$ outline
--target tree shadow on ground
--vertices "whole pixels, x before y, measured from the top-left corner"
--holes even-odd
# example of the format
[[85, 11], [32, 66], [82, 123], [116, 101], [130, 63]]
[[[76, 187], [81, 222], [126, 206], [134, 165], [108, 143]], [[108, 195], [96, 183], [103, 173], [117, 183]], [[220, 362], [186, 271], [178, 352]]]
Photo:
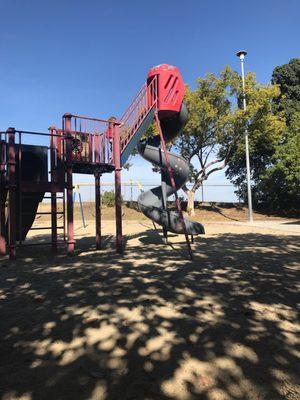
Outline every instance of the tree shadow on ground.
[[[4, 260], [0, 266], [1, 336], [0, 399], [109, 399], [184, 399], [217, 400], [242, 399], [271, 400], [300, 398], [297, 383], [299, 361], [296, 350], [297, 338], [297, 259], [299, 252], [297, 236], [278, 236], [254, 234], [226, 234], [198, 238], [194, 245], [196, 257], [193, 262], [184, 260], [180, 251], [176, 252], [156, 239], [158, 234], [150, 229], [129, 237], [125, 257], [118, 256], [109, 242], [104, 251], [92, 252], [88, 245], [90, 238], [80, 239], [76, 245], [88, 248], [72, 258], [63, 255], [51, 256], [45, 251], [30, 258], [26, 250], [23, 258], [11, 264]], [[182, 241], [173, 245], [183, 251]]]
[[235, 206], [223, 204], [221, 209], [219, 206], [213, 203], [211, 205], [207, 206], [203, 206], [200, 208], [206, 209], [204, 210], [214, 212], [222, 216], [226, 219], [234, 221], [239, 221], [239, 219], [237, 218], [235, 218], [225, 214], [225, 212], [221, 210], [223, 209], [226, 210], [233, 210], [231, 209], [238, 210], [243, 210], [243, 208], [238, 205], [233, 205]]

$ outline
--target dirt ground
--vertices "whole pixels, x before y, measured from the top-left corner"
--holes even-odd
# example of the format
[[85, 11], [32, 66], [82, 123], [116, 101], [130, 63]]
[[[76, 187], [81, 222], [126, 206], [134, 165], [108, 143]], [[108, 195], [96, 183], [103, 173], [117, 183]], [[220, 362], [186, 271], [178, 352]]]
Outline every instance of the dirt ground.
[[[246, 221], [247, 219], [247, 208], [241, 205], [230, 203], [216, 204], [218, 203], [203, 203], [200, 207], [195, 209], [195, 215], [193, 218], [198, 221]], [[123, 219], [136, 221], [137, 220], [143, 220], [147, 221], [146, 217], [135, 209], [137, 207], [136, 203], [132, 203], [128, 202], [123, 207]], [[288, 219], [281, 216], [268, 214], [260, 212], [254, 211], [253, 216], [256, 221], [275, 221], [286, 220]], [[84, 218], [87, 220], [94, 220], [95, 216], [95, 204], [92, 202], [83, 202], [83, 208]], [[104, 220], [115, 220], [115, 214], [114, 207], [110, 207], [102, 206], [102, 215]], [[76, 201], [74, 209], [74, 216], [75, 220], [82, 220], [82, 217], [80, 208], [80, 204]], [[46, 203], [41, 203], [39, 211], [50, 211], [50, 205]], [[40, 216], [37, 219], [44, 220], [48, 217]], [[288, 218], [289, 222], [297, 220], [296, 218]], [[58, 207], [61, 212], [62, 208], [58, 202]]]
[[[51, 255], [48, 247], [28, 247], [19, 251], [20, 258], [11, 264], [7, 259], [0, 260], [0, 333], [1, 337], [0, 360], [0, 399], [53, 400], [105, 400], [193, 400], [273, 400], [282, 399], [295, 400], [300, 398], [299, 339], [299, 287], [300, 235], [298, 222], [292, 221], [295, 232], [279, 231], [275, 225], [262, 222], [260, 226], [249, 226], [227, 219], [217, 212], [219, 220], [205, 223], [206, 235], [197, 237], [193, 246], [195, 261], [188, 260], [183, 237], [171, 235], [169, 244], [163, 244], [160, 231], [156, 231], [150, 222], [138, 214], [139, 219], [124, 218], [125, 252], [123, 256], [117, 255], [114, 248], [114, 223], [103, 215], [103, 250], [94, 251], [94, 225], [87, 217], [87, 227], [83, 228], [79, 218], [76, 223], [76, 255], [68, 258], [61, 249], [57, 256]], [[47, 241], [46, 236], [38, 235], [28, 240]], [[38, 219], [37, 224], [46, 223]]]

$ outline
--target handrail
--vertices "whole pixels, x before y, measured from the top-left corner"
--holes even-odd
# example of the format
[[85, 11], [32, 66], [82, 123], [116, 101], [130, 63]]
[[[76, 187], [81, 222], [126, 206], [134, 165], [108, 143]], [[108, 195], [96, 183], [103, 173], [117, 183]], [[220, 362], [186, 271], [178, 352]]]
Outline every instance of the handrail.
[[120, 121], [122, 121], [126, 120], [126, 116], [133, 107], [133, 106], [136, 102], [138, 98], [145, 89], [147, 85], [146, 86], [146, 82], [141, 88], [137, 94], [134, 98], [131, 103], [125, 111], [120, 119]]
[[[64, 115], [63, 118], [64, 120], [67, 117], [82, 119], [84, 120], [91, 121], [107, 123], [111, 122], [108, 120], [102, 119], [90, 117], [80, 115], [72, 114], [68, 114], [68, 113]], [[119, 125], [122, 123], [114, 120], [114, 124]]]
[[137, 131], [146, 117], [149, 112], [153, 107], [157, 105], [157, 79], [155, 76], [152, 81], [148, 85], [144, 84], [136, 96], [131, 104], [127, 109], [121, 118], [120, 121], [122, 124], [120, 128], [121, 148], [122, 153], [125, 150], [126, 146]]

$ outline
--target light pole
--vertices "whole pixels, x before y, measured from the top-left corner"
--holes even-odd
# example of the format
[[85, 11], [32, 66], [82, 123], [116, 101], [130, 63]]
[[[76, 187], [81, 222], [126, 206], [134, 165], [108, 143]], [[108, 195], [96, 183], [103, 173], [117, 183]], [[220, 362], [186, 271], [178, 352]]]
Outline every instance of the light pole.
[[[245, 133], [245, 147], [246, 159], [247, 181], [248, 205], [248, 214], [249, 222], [252, 223], [253, 221], [252, 198], [251, 190], [250, 171], [250, 165], [249, 148], [248, 131], [246, 126]], [[244, 59], [247, 54], [247, 52], [243, 50], [236, 53], [240, 60], [241, 66], [242, 84], [243, 106], [244, 111], [246, 111], [246, 103], [245, 86], [244, 65]]]

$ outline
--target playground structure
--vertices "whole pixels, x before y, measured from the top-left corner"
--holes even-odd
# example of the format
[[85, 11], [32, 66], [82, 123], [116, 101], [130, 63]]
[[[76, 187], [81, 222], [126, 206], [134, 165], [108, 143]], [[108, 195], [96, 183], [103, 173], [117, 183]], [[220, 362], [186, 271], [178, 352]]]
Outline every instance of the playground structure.
[[[162, 185], [141, 194], [138, 199], [139, 208], [148, 217], [163, 227], [165, 238], [168, 231], [184, 234], [191, 259], [192, 257], [189, 235], [205, 233], [202, 224], [184, 218], [177, 192], [187, 180], [189, 167], [184, 159], [167, 151], [166, 142], [177, 136], [187, 121], [187, 112], [183, 102], [184, 84], [179, 71], [176, 67], [163, 64], [150, 69], [147, 80], [131, 104], [120, 119], [112, 118], [108, 120], [64, 113], [61, 128], [50, 127], [48, 132], [31, 132], [9, 128], [4, 132], [0, 132], [0, 250], [1, 254], [9, 253], [10, 260], [16, 258], [16, 247], [26, 245], [25, 238], [30, 229], [51, 229], [51, 249], [56, 254], [58, 246], [58, 230], [62, 230], [64, 239], [67, 243], [67, 254], [72, 255], [75, 249], [74, 230], [74, 196], [73, 173], [92, 174], [95, 178], [95, 207], [96, 249], [101, 249], [101, 208], [100, 195], [101, 175], [115, 171], [116, 250], [123, 253], [121, 194], [121, 170], [136, 146], [141, 155], [147, 160], [161, 168]], [[37, 214], [51, 214], [51, 226], [39, 228], [31, 227]], [[154, 120], [160, 135], [143, 141], [143, 135]], [[38, 212], [39, 203], [46, 198], [51, 199], [51, 212]], [[168, 211], [167, 206], [167, 197], [175, 193], [177, 211]], [[50, 142], [48, 146], [39, 145], [40, 138], [47, 138]], [[57, 202], [62, 199], [62, 211], [58, 211]], [[58, 215], [62, 215], [62, 224], [58, 225]], [[40, 243], [29, 243], [34, 246]]]

